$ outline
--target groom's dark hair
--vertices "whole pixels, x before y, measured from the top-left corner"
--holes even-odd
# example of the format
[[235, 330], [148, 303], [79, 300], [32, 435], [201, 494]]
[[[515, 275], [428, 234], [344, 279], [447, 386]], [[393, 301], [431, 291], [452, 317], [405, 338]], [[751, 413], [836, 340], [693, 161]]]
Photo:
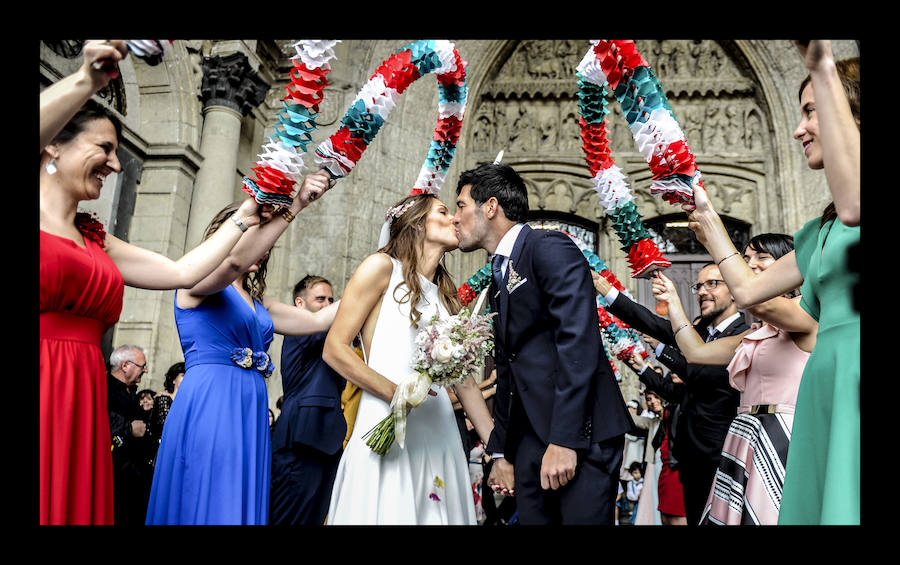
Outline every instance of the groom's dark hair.
[[513, 168], [504, 164], [491, 164], [481, 164], [476, 168], [465, 171], [460, 175], [456, 191], [458, 196], [463, 186], [471, 184], [470, 194], [477, 205], [481, 205], [491, 197], [495, 197], [502, 208], [508, 220], [518, 223], [526, 223], [529, 210], [527, 190], [523, 180]]

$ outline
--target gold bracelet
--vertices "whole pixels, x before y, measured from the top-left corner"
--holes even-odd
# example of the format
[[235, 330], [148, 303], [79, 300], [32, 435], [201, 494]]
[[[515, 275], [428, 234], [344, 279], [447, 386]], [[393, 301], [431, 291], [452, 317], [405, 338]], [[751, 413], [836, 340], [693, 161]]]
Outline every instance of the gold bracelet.
[[719, 266], [723, 261], [732, 256], [739, 255], [738, 251], [733, 253], [725, 257], [717, 263], [717, 266]]
[[288, 223], [292, 222], [296, 216], [290, 211], [288, 207], [281, 207], [278, 212], [285, 220]]
[[673, 337], [677, 336], [677, 333], [684, 329], [684, 328], [689, 326], [689, 324], [685, 324], [680, 327], [674, 332]]

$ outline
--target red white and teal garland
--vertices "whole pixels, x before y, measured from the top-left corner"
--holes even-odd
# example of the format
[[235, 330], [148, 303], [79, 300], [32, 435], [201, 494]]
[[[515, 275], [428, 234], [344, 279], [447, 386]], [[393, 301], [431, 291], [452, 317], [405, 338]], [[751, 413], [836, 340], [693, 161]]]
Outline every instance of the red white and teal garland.
[[318, 105], [323, 99], [323, 90], [328, 83], [326, 76], [331, 69], [329, 61], [335, 57], [333, 49], [338, 40], [301, 40], [293, 45], [297, 53], [292, 57], [293, 67], [290, 73], [290, 83], [286, 86], [287, 94], [282, 100], [282, 110], [279, 114], [273, 134], [263, 146], [263, 153], [259, 154], [260, 159], [252, 169], [256, 174], [256, 180], [244, 176], [242, 190], [255, 197], [258, 202], [289, 206], [292, 201], [291, 195], [296, 184], [302, 181], [303, 161], [307, 146], [312, 140], [311, 134], [318, 126], [315, 122], [318, 112]]
[[426, 193], [437, 194], [442, 187], [459, 139], [465, 108], [467, 93], [465, 65], [453, 43], [446, 40], [421, 40], [401, 48], [382, 63], [360, 91], [342, 119], [342, 127], [317, 147], [315, 159], [318, 164], [329, 171], [333, 178], [342, 178], [349, 174], [386, 121], [400, 96], [409, 85], [421, 76], [432, 73], [437, 76], [439, 91], [438, 119], [426, 158], [410, 194]]
[[[597, 307], [599, 322], [607, 355], [610, 360], [614, 357], [623, 360], [629, 359], [634, 352], [645, 358], [649, 356], [637, 332], [621, 320], [606, 310], [606, 304], [603, 296], [597, 296]], [[470, 304], [490, 285], [492, 277], [491, 264], [488, 262], [465, 281], [457, 290], [460, 301], [464, 307]], [[581, 250], [591, 268], [611, 283], [620, 292], [634, 300], [628, 291], [609, 269], [605, 262], [601, 259], [585, 244], [578, 238], [564, 231]], [[611, 363], [617, 380], [622, 380], [618, 369]]]
[[619, 102], [638, 148], [646, 160], [653, 175], [650, 188], [651, 194], [661, 194], [664, 200], [673, 204], [692, 201], [694, 185], [702, 187], [701, 175], [659, 81], [631, 40], [592, 40], [592, 45], [577, 68], [578, 86], [578, 101], [581, 117], [583, 147], [597, 193], [627, 254], [633, 277], [650, 276], [654, 271], [668, 267], [672, 264], [663, 256], [645, 228], [622, 170], [615, 165], [609, 145], [606, 116], [608, 112], [603, 87], [608, 84]]

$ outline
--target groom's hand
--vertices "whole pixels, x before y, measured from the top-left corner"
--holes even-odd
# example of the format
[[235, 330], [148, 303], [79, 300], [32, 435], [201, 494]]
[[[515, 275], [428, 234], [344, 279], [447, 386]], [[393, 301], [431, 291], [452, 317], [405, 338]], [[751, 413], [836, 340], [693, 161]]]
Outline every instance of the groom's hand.
[[542, 459], [541, 472], [541, 485], [544, 490], [551, 489], [556, 490], [565, 485], [574, 478], [577, 461], [577, 454], [575, 450], [550, 443]]
[[500, 492], [504, 495], [514, 496], [515, 492], [514, 466], [504, 458], [498, 458], [494, 460], [488, 479], [488, 485], [496, 492]]

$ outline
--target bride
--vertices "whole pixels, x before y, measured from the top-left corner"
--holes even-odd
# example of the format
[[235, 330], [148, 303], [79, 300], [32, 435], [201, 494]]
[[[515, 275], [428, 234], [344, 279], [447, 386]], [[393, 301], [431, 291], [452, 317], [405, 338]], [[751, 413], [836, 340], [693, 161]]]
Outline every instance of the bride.
[[[427, 326], [434, 315], [446, 317], [460, 311], [455, 285], [441, 262], [444, 253], [456, 249], [458, 242], [447, 206], [432, 194], [419, 194], [406, 197], [389, 210], [390, 234], [388, 244], [364, 260], [346, 286], [338, 313], [324, 344], [323, 359], [345, 378], [363, 390], [354, 430], [339, 463], [327, 519], [328, 524], [476, 525], [476, 518], [467, 462], [447, 389], [441, 388], [408, 413], [405, 447], [396, 442], [385, 456], [377, 455], [361, 437], [388, 415], [397, 383], [410, 373], [417, 332]], [[472, 377], [454, 389], [482, 441], [486, 444], [494, 425], [477, 384]], [[361, 332], [365, 362], [351, 349], [351, 342]]]

